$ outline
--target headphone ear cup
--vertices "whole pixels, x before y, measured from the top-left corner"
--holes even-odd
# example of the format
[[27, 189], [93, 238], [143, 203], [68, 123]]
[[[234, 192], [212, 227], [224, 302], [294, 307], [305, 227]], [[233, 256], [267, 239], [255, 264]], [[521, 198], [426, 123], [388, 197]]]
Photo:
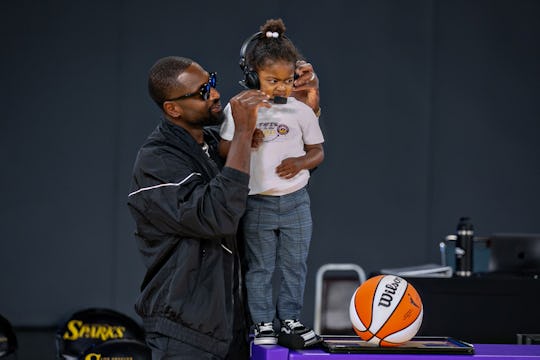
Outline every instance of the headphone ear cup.
[[248, 88], [253, 89], [259, 89], [260, 87], [260, 82], [258, 76], [258, 74], [254, 71], [249, 71], [245, 73], [245, 83]]
[[251, 43], [256, 40], [262, 36], [262, 32], [257, 32], [247, 39], [243, 43], [240, 50], [240, 58], [239, 65], [242, 70], [244, 74], [244, 80], [240, 81], [241, 85], [250, 89], [260, 89], [260, 82], [257, 73], [251, 70], [248, 63], [246, 59], [246, 53]]

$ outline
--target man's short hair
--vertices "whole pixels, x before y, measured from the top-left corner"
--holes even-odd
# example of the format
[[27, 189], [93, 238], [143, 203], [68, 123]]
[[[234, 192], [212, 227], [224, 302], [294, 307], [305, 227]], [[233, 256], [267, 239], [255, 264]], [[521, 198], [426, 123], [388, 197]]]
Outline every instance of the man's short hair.
[[148, 86], [149, 94], [160, 109], [163, 109], [162, 105], [170, 95], [173, 89], [178, 86], [177, 79], [180, 74], [194, 62], [193, 60], [184, 57], [170, 56], [159, 59], [150, 69], [148, 80]]

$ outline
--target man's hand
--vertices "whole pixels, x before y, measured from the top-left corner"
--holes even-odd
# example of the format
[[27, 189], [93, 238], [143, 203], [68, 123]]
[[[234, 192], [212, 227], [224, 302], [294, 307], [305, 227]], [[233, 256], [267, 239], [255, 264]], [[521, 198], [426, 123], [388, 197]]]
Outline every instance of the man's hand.
[[315, 113], [319, 113], [319, 80], [313, 69], [313, 66], [305, 61], [299, 60], [296, 64], [295, 72], [299, 77], [294, 82], [294, 87], [291, 95], [300, 101], [311, 107]]
[[234, 119], [235, 127], [235, 132], [242, 132], [246, 131], [253, 135], [256, 126], [257, 114], [258, 107], [271, 107], [269, 100], [269, 96], [258, 90], [246, 90], [236, 95], [230, 100], [232, 115]]
[[246, 90], [233, 97], [230, 101], [232, 115], [234, 119], [235, 129], [233, 137], [231, 141], [225, 165], [243, 172], [249, 175], [250, 165], [251, 148], [256, 127], [257, 115], [257, 111], [259, 107], [271, 107], [268, 96], [260, 91], [256, 90]]

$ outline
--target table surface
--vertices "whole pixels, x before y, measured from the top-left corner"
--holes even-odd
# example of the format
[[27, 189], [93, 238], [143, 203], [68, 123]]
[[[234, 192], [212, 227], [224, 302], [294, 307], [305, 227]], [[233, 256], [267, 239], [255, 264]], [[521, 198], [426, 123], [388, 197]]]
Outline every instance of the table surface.
[[475, 354], [471, 355], [458, 354], [454, 355], [444, 354], [369, 354], [330, 354], [321, 349], [292, 350], [276, 345], [252, 345], [252, 360], [306, 360], [310, 359], [329, 360], [410, 360], [414, 359], [429, 360], [464, 360], [472, 358], [484, 360], [507, 360], [511, 359], [520, 360], [540, 360], [540, 345], [487, 344], [474, 344]]

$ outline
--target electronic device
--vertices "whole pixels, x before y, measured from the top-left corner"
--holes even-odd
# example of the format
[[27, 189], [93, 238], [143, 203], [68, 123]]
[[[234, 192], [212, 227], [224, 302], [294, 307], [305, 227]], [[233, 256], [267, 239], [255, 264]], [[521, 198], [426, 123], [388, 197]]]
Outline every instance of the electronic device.
[[357, 336], [323, 336], [322, 348], [326, 351], [332, 353], [374, 353], [395, 354], [399, 353], [414, 354], [460, 354], [469, 355], [474, 354], [474, 347], [473, 345], [451, 337], [441, 337], [421, 336], [415, 337], [402, 345], [390, 347], [383, 347], [371, 344], [363, 341]]
[[488, 266], [488, 272], [499, 274], [513, 275], [534, 276], [540, 276], [540, 234], [499, 233], [491, 235], [488, 240], [490, 251], [490, 256]]

